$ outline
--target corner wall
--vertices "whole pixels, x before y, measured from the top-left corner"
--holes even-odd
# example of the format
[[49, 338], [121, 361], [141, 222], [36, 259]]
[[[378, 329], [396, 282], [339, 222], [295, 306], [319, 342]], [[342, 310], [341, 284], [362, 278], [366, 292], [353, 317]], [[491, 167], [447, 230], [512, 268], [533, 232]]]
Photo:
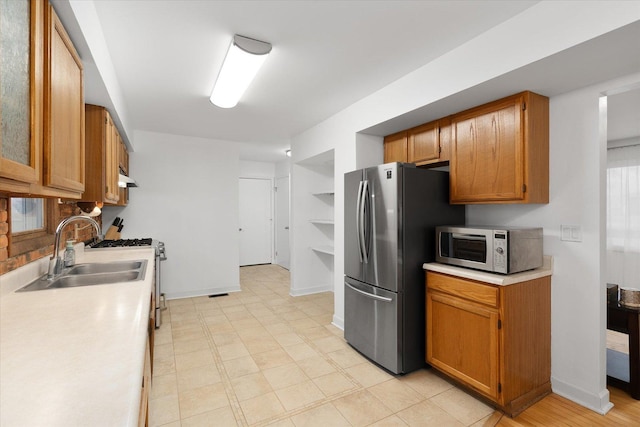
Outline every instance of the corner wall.
[[[552, 326], [552, 373], [554, 390], [602, 414], [610, 408], [608, 392], [605, 387], [604, 319], [604, 290], [600, 288], [603, 256], [601, 234], [603, 224], [600, 163], [603, 150], [598, 141], [598, 91], [619, 82], [611, 82], [605, 85], [572, 92], [552, 99], [551, 203], [543, 206], [510, 206], [503, 209], [472, 209], [469, 218], [500, 223], [542, 224], [545, 228], [545, 251], [558, 256], [553, 279]], [[344, 318], [343, 273], [343, 174], [364, 165], [373, 159], [359, 155], [366, 146], [356, 140], [356, 133], [465, 91], [637, 20], [640, 15], [633, 5], [623, 2], [581, 2], [579, 14], [571, 2], [541, 2], [519, 15], [356, 103], [293, 139], [292, 148], [295, 163], [335, 148], [335, 226], [334, 323], [340, 327]], [[559, 220], [565, 218], [583, 224], [583, 244], [575, 247], [554, 242]], [[295, 238], [292, 251], [303, 250], [306, 243]], [[292, 272], [295, 278], [304, 266], [293, 263]], [[294, 192], [298, 183], [295, 168], [293, 174]], [[301, 208], [293, 202], [293, 215]]]
[[168, 299], [224, 293], [239, 290], [238, 195], [240, 165], [238, 148], [233, 143], [206, 139], [138, 131], [135, 135], [136, 151], [130, 154], [130, 168], [139, 188], [132, 188], [129, 205], [124, 209], [109, 208], [109, 215], [124, 218], [123, 238], [137, 238], [150, 237], [165, 242], [168, 260], [162, 263], [162, 290]]
[[[544, 254], [554, 256], [554, 269], [552, 281], [552, 390], [598, 412], [604, 413], [610, 409], [609, 393], [606, 387], [606, 282], [605, 247], [606, 223], [605, 219], [606, 207], [605, 189], [606, 185], [606, 115], [603, 123], [600, 117], [599, 99], [603, 93], [640, 81], [640, 73], [550, 98], [550, 201], [548, 205], [510, 206], [467, 206], [468, 221], [476, 224], [535, 225], [544, 227]], [[582, 242], [560, 241], [562, 223], [582, 226]]]

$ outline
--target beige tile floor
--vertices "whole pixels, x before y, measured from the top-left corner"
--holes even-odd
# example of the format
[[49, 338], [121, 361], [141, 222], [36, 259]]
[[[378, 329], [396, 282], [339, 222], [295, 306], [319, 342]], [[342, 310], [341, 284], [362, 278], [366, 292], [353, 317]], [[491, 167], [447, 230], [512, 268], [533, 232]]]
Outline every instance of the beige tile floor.
[[240, 273], [242, 291], [217, 298], [200, 297], [168, 301], [168, 309], [163, 314], [163, 324], [156, 334], [153, 377], [150, 404], [150, 425], [155, 426], [278, 426], [283, 427], [320, 426], [456, 426], [483, 425], [493, 413], [492, 409], [426, 369], [403, 376], [393, 376], [363, 358], [344, 341], [342, 331], [331, 324], [333, 309], [333, 296], [331, 292], [299, 297], [289, 297], [289, 272], [277, 265], [242, 267]]

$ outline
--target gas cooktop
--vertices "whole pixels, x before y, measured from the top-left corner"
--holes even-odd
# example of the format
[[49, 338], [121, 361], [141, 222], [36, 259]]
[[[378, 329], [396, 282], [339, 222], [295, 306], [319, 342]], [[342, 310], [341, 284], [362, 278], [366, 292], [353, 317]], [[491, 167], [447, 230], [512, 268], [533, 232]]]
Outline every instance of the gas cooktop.
[[97, 248], [120, 247], [148, 246], [152, 246], [152, 238], [144, 238], [140, 239], [126, 239], [108, 240], [104, 240], [97, 243], [91, 245], [91, 248]]

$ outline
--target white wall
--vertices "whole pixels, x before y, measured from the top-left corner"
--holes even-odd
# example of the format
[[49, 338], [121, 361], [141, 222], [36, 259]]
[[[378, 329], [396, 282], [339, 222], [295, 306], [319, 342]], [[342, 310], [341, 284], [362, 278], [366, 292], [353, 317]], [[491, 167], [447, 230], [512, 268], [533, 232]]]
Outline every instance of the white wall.
[[278, 178], [282, 177], [289, 176], [291, 172], [291, 163], [290, 158], [287, 158], [287, 159], [276, 163], [275, 168], [275, 177]]
[[[151, 237], [166, 243], [168, 260], [162, 264], [163, 283], [162, 287], [167, 299], [201, 295], [207, 295], [239, 290], [238, 201], [239, 151], [234, 143], [182, 136], [136, 131], [135, 136], [136, 151], [130, 154], [130, 173], [137, 180], [138, 188], [131, 189], [129, 205], [123, 209], [106, 208], [110, 213], [109, 218], [118, 215], [124, 219], [123, 238]], [[105, 212], [105, 224], [109, 221]]]
[[239, 178], [260, 178], [273, 179], [275, 176], [275, 163], [250, 161], [241, 160], [239, 164], [240, 169], [239, 174]]
[[[550, 204], [541, 206], [516, 206], [472, 209], [470, 215], [472, 219], [503, 223], [541, 223], [545, 228], [545, 250], [558, 257], [553, 278], [552, 327], [552, 373], [554, 390], [598, 412], [606, 412], [610, 407], [604, 374], [604, 299], [602, 258], [602, 166], [604, 146], [598, 146], [598, 92], [613, 83], [552, 98], [551, 106], [551, 131], [552, 147]], [[343, 215], [343, 174], [375, 160], [375, 156], [361, 154], [364, 144], [355, 136], [358, 132], [463, 91], [639, 19], [638, 9], [629, 3], [617, 2], [615, 10], [606, 2], [582, 3], [578, 14], [572, 2], [541, 2], [517, 16], [360, 101], [292, 140], [293, 162], [297, 163], [331, 149], [335, 149], [335, 227], [334, 324], [342, 326], [344, 315], [343, 275], [344, 220]], [[557, 242], [560, 220], [583, 225], [583, 243], [571, 245]], [[292, 176], [294, 217], [300, 208], [296, 203], [303, 191], [294, 167]], [[292, 280], [300, 280], [304, 269], [293, 257]], [[307, 243], [297, 237], [295, 228], [292, 252], [302, 251]], [[373, 139], [371, 146], [377, 146], [381, 157], [381, 143]]]
[[[602, 93], [640, 81], [639, 74], [550, 98], [550, 201], [548, 205], [514, 206], [468, 206], [467, 211], [468, 221], [479, 224], [535, 225], [544, 227], [544, 253], [554, 257], [554, 271], [552, 279], [552, 383], [554, 392], [569, 397], [590, 408], [606, 410], [609, 398], [605, 382], [606, 368], [605, 348], [606, 344], [606, 309], [605, 305], [606, 269], [604, 252], [606, 227], [606, 199], [604, 193], [606, 185], [606, 134], [601, 134], [599, 100]], [[560, 241], [560, 224], [581, 225], [583, 242]]]

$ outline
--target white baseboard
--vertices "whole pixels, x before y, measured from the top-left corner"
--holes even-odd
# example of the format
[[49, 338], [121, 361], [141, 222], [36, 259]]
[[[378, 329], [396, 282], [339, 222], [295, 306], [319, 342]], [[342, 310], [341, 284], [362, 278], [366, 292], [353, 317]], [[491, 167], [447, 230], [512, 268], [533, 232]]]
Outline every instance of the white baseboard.
[[290, 295], [294, 297], [319, 293], [333, 291], [333, 287], [330, 285], [323, 285], [321, 286], [313, 287], [309, 288], [297, 289], [290, 289]]
[[609, 399], [609, 392], [606, 388], [596, 395], [552, 377], [551, 379], [552, 385], [552, 391], [557, 394], [596, 412], [600, 414], [605, 415], [613, 406]]
[[226, 293], [237, 292], [241, 291], [240, 286], [231, 286], [229, 287], [218, 288], [208, 289], [204, 289], [192, 290], [184, 292], [177, 292], [165, 293], [165, 299], [169, 300], [187, 298], [214, 295], [218, 295]]
[[338, 317], [334, 314], [332, 322], [333, 325], [344, 331], [344, 319]]

